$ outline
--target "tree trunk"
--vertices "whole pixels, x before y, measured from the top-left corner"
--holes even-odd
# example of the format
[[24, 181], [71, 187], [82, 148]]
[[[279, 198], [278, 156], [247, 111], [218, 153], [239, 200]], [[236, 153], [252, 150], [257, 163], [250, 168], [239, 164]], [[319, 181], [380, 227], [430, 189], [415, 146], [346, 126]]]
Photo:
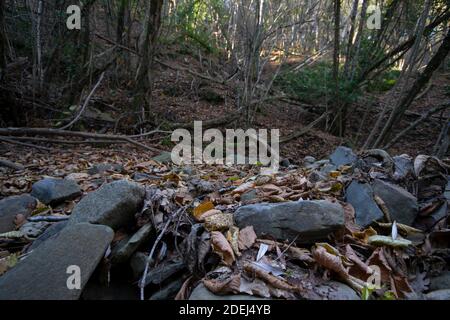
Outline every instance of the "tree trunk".
[[147, 98], [151, 96], [152, 74], [150, 71], [154, 62], [155, 48], [160, 29], [163, 3], [163, 0], [151, 0], [147, 2], [146, 13], [144, 23], [144, 28], [139, 41], [139, 47], [140, 59], [136, 77], [136, 94], [134, 104], [136, 108], [141, 108], [144, 114], [150, 111], [150, 105]]
[[450, 30], [444, 39], [442, 44], [437, 52], [433, 57], [423, 72], [414, 83], [411, 88], [393, 111], [374, 145], [376, 147], [387, 141], [388, 138], [395, 123], [398, 123], [402, 118], [405, 112], [420, 92], [427, 84], [436, 70], [438, 69], [450, 51]]

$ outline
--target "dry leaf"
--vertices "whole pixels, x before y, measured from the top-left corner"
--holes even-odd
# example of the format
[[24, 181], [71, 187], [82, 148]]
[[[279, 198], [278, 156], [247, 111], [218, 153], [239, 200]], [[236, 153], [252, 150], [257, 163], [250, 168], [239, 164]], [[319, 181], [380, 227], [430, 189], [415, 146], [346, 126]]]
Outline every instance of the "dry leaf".
[[222, 233], [217, 231], [213, 231], [212, 233], [211, 231], [211, 244], [214, 252], [220, 256], [224, 264], [228, 266], [231, 266], [235, 260], [235, 256], [232, 248], [230, 244]]
[[232, 294], [236, 294], [240, 293], [240, 284], [241, 278], [239, 274], [236, 274], [224, 280], [214, 279], [203, 279], [203, 283], [207, 289], [215, 294], [220, 295]]
[[250, 249], [254, 244], [256, 241], [257, 237], [255, 232], [253, 226], [249, 226], [239, 231], [239, 242], [238, 240], [239, 249], [242, 250]]
[[196, 219], [199, 220], [200, 216], [204, 213], [215, 208], [214, 204], [212, 202], [208, 201], [207, 201], [205, 202], [204, 202], [199, 205], [194, 209], [193, 214]]

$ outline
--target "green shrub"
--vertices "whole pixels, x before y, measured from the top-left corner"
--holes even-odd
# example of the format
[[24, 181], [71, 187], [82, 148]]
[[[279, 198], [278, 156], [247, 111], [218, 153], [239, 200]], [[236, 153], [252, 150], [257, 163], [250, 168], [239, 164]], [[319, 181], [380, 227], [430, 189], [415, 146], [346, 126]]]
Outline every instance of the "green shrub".
[[[313, 104], [320, 102], [329, 102], [334, 99], [335, 85], [332, 74], [332, 64], [327, 62], [320, 62], [310, 66], [306, 67], [298, 72], [293, 72], [291, 71], [285, 72], [275, 81], [275, 85], [286, 94], [304, 102]], [[342, 79], [339, 80], [339, 97], [340, 101], [351, 103], [357, 98], [358, 92], [353, 91], [354, 85], [352, 82]]]

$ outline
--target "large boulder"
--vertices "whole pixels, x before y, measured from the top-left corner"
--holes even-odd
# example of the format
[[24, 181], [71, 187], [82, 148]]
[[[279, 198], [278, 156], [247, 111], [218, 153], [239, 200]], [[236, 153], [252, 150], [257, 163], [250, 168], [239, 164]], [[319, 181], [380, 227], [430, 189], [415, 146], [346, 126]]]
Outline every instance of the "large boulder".
[[[0, 300], [77, 300], [80, 296], [83, 289], [100, 261], [103, 257], [114, 236], [113, 232], [109, 227], [89, 224], [77, 224], [66, 228], [55, 238], [44, 243], [13, 268], [0, 278]], [[70, 277], [77, 273], [70, 270], [74, 265], [80, 269], [80, 287], [74, 289], [67, 285], [72, 283]]]
[[78, 223], [87, 222], [95, 224], [101, 224], [109, 226], [115, 230], [132, 222], [135, 215], [142, 205], [145, 195], [145, 189], [141, 186], [135, 183], [124, 180], [120, 180], [105, 185], [95, 191], [90, 193], [81, 200], [75, 207], [70, 217], [68, 225], [72, 225]]
[[383, 213], [374, 200], [374, 193], [372, 188], [369, 184], [360, 182], [355, 180], [346, 188], [346, 202], [352, 205], [355, 210], [355, 219], [357, 224], [361, 226], [366, 227], [370, 225], [374, 221], [378, 220], [383, 219], [384, 215]]
[[357, 160], [357, 155], [350, 148], [342, 146], [339, 146], [333, 153], [329, 158], [334, 165], [338, 167], [342, 165], [353, 165]]
[[410, 193], [404, 189], [400, 187], [378, 179], [373, 182], [373, 187], [374, 193], [382, 199], [385, 203], [390, 214], [392, 220], [407, 225], [412, 225], [417, 216], [418, 210], [418, 203], [416, 198]]
[[235, 213], [235, 222], [239, 228], [244, 228], [248, 226], [253, 226], [258, 236], [264, 235], [268, 235], [280, 240], [287, 240], [292, 241], [296, 238], [299, 243], [309, 243], [321, 240], [326, 239], [330, 233], [336, 231], [344, 226], [344, 211], [341, 205], [327, 201], [319, 200], [321, 201], [302, 201], [271, 204], [257, 204], [240, 207]]
[[33, 184], [32, 189], [31, 195], [38, 199], [43, 203], [47, 205], [55, 205], [64, 202], [64, 201], [73, 199], [81, 195], [82, 193], [81, 189], [75, 181], [70, 179], [46, 178]]
[[17, 215], [22, 215], [27, 219], [36, 207], [37, 203], [35, 198], [25, 193], [24, 195], [8, 197], [0, 200], [0, 233], [8, 232], [14, 230], [16, 226], [15, 227], [14, 221]]

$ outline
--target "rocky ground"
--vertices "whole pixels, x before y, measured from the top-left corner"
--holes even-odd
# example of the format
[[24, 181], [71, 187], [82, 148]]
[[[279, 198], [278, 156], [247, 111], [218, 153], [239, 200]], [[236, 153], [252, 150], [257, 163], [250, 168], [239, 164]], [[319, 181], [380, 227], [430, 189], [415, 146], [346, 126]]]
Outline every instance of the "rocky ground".
[[[196, 299], [309, 299], [313, 300], [400, 299], [450, 299], [450, 234], [448, 214], [448, 162], [422, 155], [413, 159], [406, 155], [392, 157], [383, 150], [373, 150], [359, 154], [340, 146], [332, 155], [322, 161], [307, 156], [300, 167], [283, 160], [280, 172], [262, 174], [259, 166], [225, 167], [221, 166], [173, 167], [166, 152], [151, 160], [141, 161], [142, 157], [112, 152], [49, 153], [42, 157], [33, 152], [19, 158], [13, 151], [8, 152], [0, 170], [0, 299]], [[80, 282], [76, 281], [74, 265], [80, 272]]]

